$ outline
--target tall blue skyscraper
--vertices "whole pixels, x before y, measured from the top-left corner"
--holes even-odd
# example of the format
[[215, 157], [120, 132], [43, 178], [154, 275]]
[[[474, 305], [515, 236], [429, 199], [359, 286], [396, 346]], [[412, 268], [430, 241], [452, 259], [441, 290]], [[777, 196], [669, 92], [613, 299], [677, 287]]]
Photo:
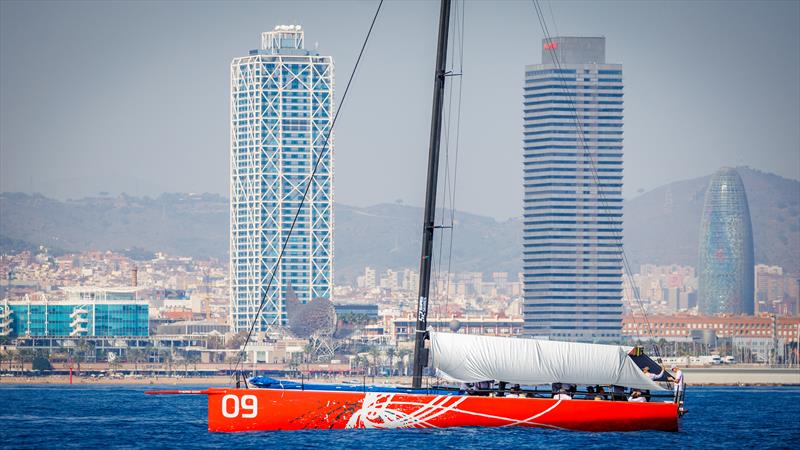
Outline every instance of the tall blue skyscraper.
[[[250, 51], [248, 56], [236, 58], [231, 62], [230, 113], [230, 319], [232, 331], [247, 329], [254, 318], [301, 200], [306, 185], [311, 181], [311, 188], [288, 243], [281, 266], [277, 268], [272, 286], [266, 294], [266, 305], [259, 318], [258, 330], [273, 331], [286, 324], [286, 300], [290, 295], [303, 302], [318, 298], [330, 298], [332, 293], [333, 267], [333, 143], [323, 152], [333, 117], [334, 68], [332, 58], [304, 48], [304, 33], [299, 25], [280, 25], [270, 32], [262, 33], [260, 49]], [[323, 155], [316, 175], [309, 179], [319, 155]]]
[[754, 311], [754, 256], [752, 230], [748, 201], [743, 183], [737, 171], [730, 168], [722, 168], [713, 175], [706, 193], [700, 233], [698, 271], [698, 310], [704, 314], [728, 313], [753, 315]]
[[526, 67], [524, 91], [524, 128], [523, 132], [524, 190], [523, 270], [524, 280], [524, 330], [527, 335], [548, 336], [555, 339], [598, 342], [619, 340], [621, 335], [622, 291], [623, 86], [621, 65], [605, 63], [605, 38], [557, 37], [543, 42], [542, 63]]

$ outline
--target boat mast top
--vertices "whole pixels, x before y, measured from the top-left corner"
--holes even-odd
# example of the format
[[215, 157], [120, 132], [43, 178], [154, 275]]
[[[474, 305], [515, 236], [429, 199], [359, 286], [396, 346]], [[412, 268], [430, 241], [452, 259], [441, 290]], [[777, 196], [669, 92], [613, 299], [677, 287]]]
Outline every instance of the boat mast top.
[[420, 278], [415, 337], [414, 359], [412, 385], [415, 388], [421, 388], [423, 367], [427, 364], [428, 355], [424, 345], [427, 323], [427, 317], [430, 287], [432, 263], [433, 238], [435, 226], [435, 215], [439, 160], [446, 73], [446, 66], [451, 0], [441, 0], [435, 75], [430, 135], [426, 195], [423, 224], [423, 233], [420, 266]]

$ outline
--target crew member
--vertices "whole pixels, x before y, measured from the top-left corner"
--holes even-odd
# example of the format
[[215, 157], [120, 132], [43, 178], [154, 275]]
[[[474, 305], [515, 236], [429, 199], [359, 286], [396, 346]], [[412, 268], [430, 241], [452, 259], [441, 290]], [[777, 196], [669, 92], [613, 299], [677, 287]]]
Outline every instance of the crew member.
[[662, 368], [661, 372], [657, 374], [652, 373], [650, 370], [649, 366], [645, 366], [642, 370], [645, 375], [649, 378], [654, 381], [662, 376], [665, 372], [666, 371]]
[[634, 390], [631, 395], [628, 399], [629, 402], [645, 402], [646, 398], [642, 395], [640, 391], [636, 390]]
[[676, 395], [684, 389], [684, 377], [683, 373], [677, 366], [673, 365], [671, 369], [673, 373], [670, 378], [674, 385], [674, 391]]

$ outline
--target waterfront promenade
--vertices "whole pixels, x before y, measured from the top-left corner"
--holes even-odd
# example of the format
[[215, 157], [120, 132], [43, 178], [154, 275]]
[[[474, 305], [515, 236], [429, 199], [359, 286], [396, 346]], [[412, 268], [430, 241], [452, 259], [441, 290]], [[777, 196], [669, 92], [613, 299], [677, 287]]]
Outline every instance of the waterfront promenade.
[[[800, 385], [800, 368], [787, 368], [751, 367], [717, 367], [687, 368], [683, 369], [686, 381], [690, 385], [728, 386], [747, 385]], [[159, 384], [219, 386], [228, 386], [232, 384], [232, 376], [192, 376], [189, 371], [190, 376], [172, 377], [161, 376], [157, 377], [135, 377], [117, 378], [73, 377], [73, 384], [118, 384], [122, 385], [151, 384]], [[312, 380], [320, 383], [345, 381], [354, 383], [410, 385], [410, 377], [346, 377], [318, 378]], [[24, 376], [0, 377], [0, 384], [69, 384], [69, 376], [63, 375], [36, 376]]]

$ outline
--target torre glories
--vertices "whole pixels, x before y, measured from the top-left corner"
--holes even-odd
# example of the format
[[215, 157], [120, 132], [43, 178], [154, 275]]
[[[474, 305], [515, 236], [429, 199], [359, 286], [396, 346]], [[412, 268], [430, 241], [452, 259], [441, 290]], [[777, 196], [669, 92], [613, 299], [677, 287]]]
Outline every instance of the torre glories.
[[753, 315], [754, 311], [754, 257], [752, 228], [748, 203], [744, 185], [737, 171], [731, 168], [722, 168], [713, 175], [706, 193], [700, 233], [698, 269], [699, 283], [698, 310], [702, 314], [715, 314], [724, 313]]

